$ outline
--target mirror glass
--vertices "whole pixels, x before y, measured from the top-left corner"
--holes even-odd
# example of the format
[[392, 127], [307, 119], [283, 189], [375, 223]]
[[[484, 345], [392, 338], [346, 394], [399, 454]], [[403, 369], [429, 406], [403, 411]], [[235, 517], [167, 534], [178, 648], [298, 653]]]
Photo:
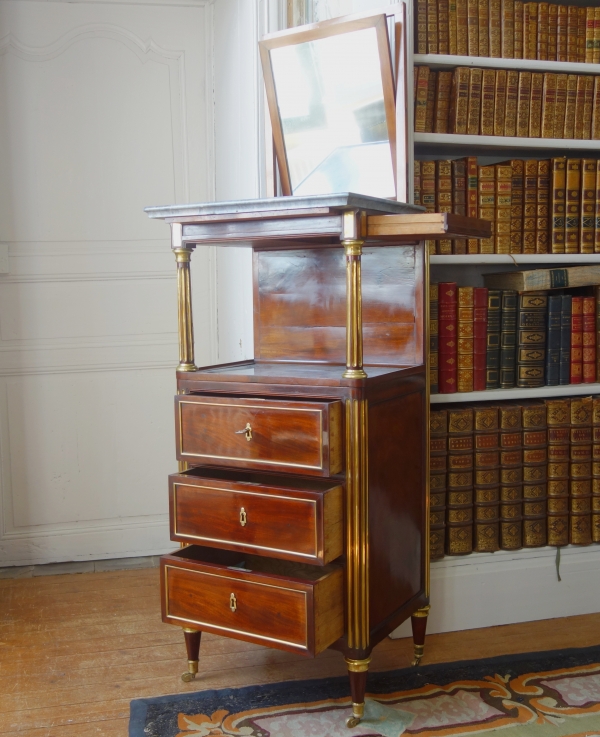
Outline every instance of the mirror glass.
[[270, 49], [270, 57], [277, 105], [285, 147], [291, 188], [294, 195], [306, 195], [348, 192], [395, 199], [396, 192], [382, 78], [380, 49], [375, 28], [364, 28], [359, 30]]

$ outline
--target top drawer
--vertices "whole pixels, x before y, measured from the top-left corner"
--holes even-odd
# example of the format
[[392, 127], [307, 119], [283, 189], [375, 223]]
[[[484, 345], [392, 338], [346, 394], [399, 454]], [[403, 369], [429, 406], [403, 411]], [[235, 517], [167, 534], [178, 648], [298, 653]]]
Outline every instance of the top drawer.
[[176, 400], [177, 459], [192, 463], [274, 470], [322, 476], [338, 474], [342, 472], [342, 403], [338, 401], [311, 402], [190, 395], [177, 395]]

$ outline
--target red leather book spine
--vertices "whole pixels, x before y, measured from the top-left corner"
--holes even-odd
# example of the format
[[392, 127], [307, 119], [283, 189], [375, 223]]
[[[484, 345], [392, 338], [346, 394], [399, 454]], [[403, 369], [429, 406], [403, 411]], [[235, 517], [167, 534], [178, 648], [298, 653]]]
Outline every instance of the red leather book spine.
[[595, 297], [584, 297], [583, 300], [582, 361], [582, 377], [583, 383], [594, 383], [596, 380], [596, 340], [595, 317]]
[[457, 310], [458, 306], [457, 283], [453, 282], [440, 282], [438, 287], [439, 333], [438, 355], [439, 369], [439, 393], [455, 393], [457, 389]]
[[573, 297], [572, 304], [571, 343], [571, 361], [570, 384], [582, 384], [583, 364], [582, 366], [583, 356], [583, 297]]
[[486, 368], [487, 346], [487, 324], [488, 292], [488, 288], [474, 288], [474, 321], [473, 325], [474, 335], [474, 381], [473, 385], [474, 391], [482, 391], [486, 389]]

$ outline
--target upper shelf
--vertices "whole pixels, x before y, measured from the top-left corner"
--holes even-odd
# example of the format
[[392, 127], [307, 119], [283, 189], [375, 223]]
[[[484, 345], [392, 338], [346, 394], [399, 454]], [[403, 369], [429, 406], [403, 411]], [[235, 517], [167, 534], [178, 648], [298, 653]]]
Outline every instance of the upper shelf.
[[600, 383], [588, 383], [587, 384], [552, 386], [546, 386], [528, 389], [524, 388], [515, 388], [492, 390], [445, 394], [430, 394], [430, 403], [435, 404], [462, 402], [516, 400], [522, 399], [585, 395], [592, 395], [600, 393]]
[[600, 263], [600, 254], [467, 254], [463, 255], [433, 255], [429, 256], [431, 265], [458, 265], [475, 264], [479, 265], [486, 264], [509, 264], [513, 265], [530, 264], [553, 264], [551, 263], [574, 265]]
[[433, 133], [420, 133], [414, 132], [415, 154], [432, 154], [441, 155], [458, 153], [462, 154], [466, 151], [473, 154], [491, 155], [490, 149], [495, 149], [499, 156], [508, 155], [513, 151], [522, 156], [529, 150], [533, 156], [539, 156], [547, 152], [551, 154], [557, 151], [579, 152], [583, 155], [600, 155], [600, 140], [589, 140], [534, 138], [501, 136], [468, 135]]
[[547, 61], [524, 59], [516, 59], [481, 57], [433, 54], [414, 54], [414, 64], [426, 65], [434, 69], [441, 69], [449, 67], [465, 66], [470, 67], [502, 69], [517, 69], [521, 71], [546, 72], [578, 74], [593, 74], [600, 75], [600, 64]]

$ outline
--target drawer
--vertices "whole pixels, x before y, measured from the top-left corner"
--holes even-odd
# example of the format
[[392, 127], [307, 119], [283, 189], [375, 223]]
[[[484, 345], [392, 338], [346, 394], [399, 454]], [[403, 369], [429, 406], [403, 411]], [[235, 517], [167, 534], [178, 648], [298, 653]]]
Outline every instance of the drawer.
[[191, 546], [161, 558], [161, 585], [163, 622], [189, 627], [306, 655], [313, 656], [325, 649], [343, 635], [343, 570], [338, 564], [321, 567], [238, 554], [228, 551]]
[[323, 401], [311, 402], [189, 395], [179, 395], [175, 398], [176, 406], [177, 459], [199, 465], [214, 465], [240, 467], [326, 476], [342, 472], [342, 403], [338, 401]]
[[343, 487], [321, 479], [284, 477], [266, 474], [197, 468], [182, 474], [174, 474], [169, 477], [171, 540], [211, 546], [285, 559], [324, 565], [339, 557], [343, 551]]

